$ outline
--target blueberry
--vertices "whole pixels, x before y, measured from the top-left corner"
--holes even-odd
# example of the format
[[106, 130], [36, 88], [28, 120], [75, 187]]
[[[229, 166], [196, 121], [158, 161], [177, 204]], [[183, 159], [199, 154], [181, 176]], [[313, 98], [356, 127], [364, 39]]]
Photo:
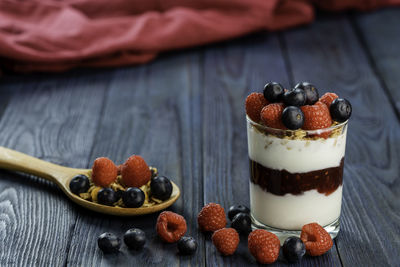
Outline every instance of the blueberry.
[[292, 106], [288, 106], [283, 110], [282, 115], [282, 121], [285, 126], [290, 130], [294, 130], [298, 129], [302, 127], [304, 123], [304, 115], [302, 111], [299, 107]]
[[73, 193], [78, 195], [78, 194], [87, 192], [90, 186], [90, 183], [88, 177], [84, 175], [78, 175], [74, 177], [73, 177], [71, 181], [70, 182], [70, 189]]
[[101, 234], [98, 238], [98, 245], [101, 250], [105, 253], [111, 253], [118, 252], [121, 246], [121, 241], [118, 237], [111, 233], [106, 233], [108, 232]]
[[229, 219], [232, 221], [234, 216], [237, 214], [242, 212], [243, 213], [249, 214], [250, 212], [249, 208], [243, 205], [234, 205], [229, 208], [228, 215]]
[[307, 82], [301, 82], [296, 85], [295, 88], [298, 88], [303, 89], [306, 95], [306, 103], [304, 104], [311, 105], [312, 105], [317, 102], [319, 98], [319, 94], [317, 88], [313, 85]]
[[251, 220], [250, 216], [246, 213], [238, 213], [233, 217], [232, 222], [231, 224], [232, 228], [236, 229], [239, 233], [247, 233], [251, 232]]
[[161, 176], [157, 176], [151, 180], [150, 189], [151, 187], [151, 194], [156, 198], [162, 200], [166, 200], [170, 198], [172, 191], [172, 185], [170, 181], [167, 177]]
[[100, 204], [111, 206], [117, 201], [116, 194], [114, 190], [110, 188], [103, 188], [98, 192], [97, 199]]
[[336, 98], [338, 99], [333, 100], [330, 106], [330, 113], [333, 120], [339, 122], [343, 122], [350, 118], [352, 111], [352, 107], [349, 101], [345, 99], [340, 98]]
[[137, 208], [142, 206], [144, 202], [145, 198], [145, 194], [144, 193], [141, 189], [134, 187], [130, 187], [123, 193], [122, 197], [124, 205], [129, 208]]
[[304, 90], [299, 88], [295, 88], [292, 90], [288, 91], [284, 93], [283, 97], [283, 101], [286, 106], [302, 106], [305, 104], [306, 100], [306, 95]]
[[288, 237], [285, 241], [282, 248], [285, 258], [290, 262], [295, 262], [300, 261], [305, 254], [306, 252], [305, 246], [301, 239], [297, 237], [293, 236], [292, 237]]
[[137, 250], [141, 249], [145, 245], [146, 239], [145, 232], [140, 229], [136, 228], [132, 228], [125, 232], [124, 237], [124, 242], [129, 248]]
[[178, 242], [178, 249], [181, 254], [186, 255], [190, 255], [194, 253], [195, 253], [196, 250], [198, 245], [197, 244], [196, 240], [192, 237], [188, 237], [184, 236]]
[[263, 94], [265, 99], [272, 103], [275, 102], [279, 102], [281, 99], [284, 93], [284, 89], [282, 85], [278, 83], [274, 82], [269, 82], [271, 83], [267, 83], [264, 87]]

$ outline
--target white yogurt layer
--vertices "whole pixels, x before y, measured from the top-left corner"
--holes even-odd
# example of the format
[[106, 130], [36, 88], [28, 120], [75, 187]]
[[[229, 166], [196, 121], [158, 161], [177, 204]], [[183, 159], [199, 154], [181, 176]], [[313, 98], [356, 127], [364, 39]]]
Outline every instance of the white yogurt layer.
[[250, 182], [250, 202], [252, 215], [260, 222], [268, 226], [281, 229], [292, 230], [301, 230], [302, 226], [312, 222], [316, 222], [324, 227], [339, 218], [341, 210], [342, 192], [342, 186], [339, 186], [336, 191], [327, 196], [318, 192], [317, 190], [309, 190], [300, 195], [285, 194], [284, 196], [278, 196], [265, 191], [259, 186]]
[[[301, 173], [333, 167], [339, 166], [341, 159], [345, 156], [346, 136], [346, 132], [333, 138], [312, 140], [294, 140], [282, 139], [272, 135], [267, 135], [248, 123], [247, 129], [248, 139], [248, 150], [250, 159], [266, 167], [273, 169], [280, 170], [284, 169], [292, 173]], [[348, 131], [346, 126], [345, 131]]]

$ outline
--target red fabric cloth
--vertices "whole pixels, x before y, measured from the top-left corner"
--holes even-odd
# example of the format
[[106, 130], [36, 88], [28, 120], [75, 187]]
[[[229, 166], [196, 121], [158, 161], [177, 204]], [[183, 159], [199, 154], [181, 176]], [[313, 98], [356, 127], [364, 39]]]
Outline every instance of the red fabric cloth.
[[273, 31], [311, 22], [314, 18], [314, 6], [324, 9], [337, 11], [347, 9], [369, 10], [380, 7], [400, 4], [400, 0], [196, 0], [42, 0], [0, 0], [0, 50], [1, 64], [16, 71], [59, 71], [78, 66], [113, 66], [148, 62], [156, 57], [162, 51], [177, 49], [228, 39], [261, 30]]

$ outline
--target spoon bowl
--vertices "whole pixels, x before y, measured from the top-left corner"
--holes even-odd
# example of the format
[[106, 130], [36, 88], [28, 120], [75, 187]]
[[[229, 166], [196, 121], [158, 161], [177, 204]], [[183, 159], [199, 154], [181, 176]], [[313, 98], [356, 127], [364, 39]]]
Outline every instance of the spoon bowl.
[[172, 205], [180, 197], [180, 190], [178, 186], [171, 181], [173, 188], [172, 193], [169, 199], [149, 207], [131, 208], [116, 207], [103, 205], [83, 199], [71, 192], [69, 185], [71, 179], [77, 175], [82, 174], [89, 177], [91, 170], [89, 169], [81, 169], [65, 167], [45, 161], [39, 159], [11, 149], [0, 147], [0, 168], [15, 171], [22, 172], [38, 176], [55, 183], [72, 201], [81, 206], [96, 212], [113, 215], [122, 216], [135, 216], [153, 213], [164, 209]]

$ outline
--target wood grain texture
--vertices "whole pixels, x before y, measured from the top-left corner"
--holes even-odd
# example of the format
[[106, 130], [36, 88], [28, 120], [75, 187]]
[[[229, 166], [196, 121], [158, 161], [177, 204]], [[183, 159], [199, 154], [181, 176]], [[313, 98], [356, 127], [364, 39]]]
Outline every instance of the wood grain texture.
[[[88, 155], [91, 149], [103, 97], [105, 86], [101, 81], [101, 76], [87, 75], [78, 77], [72, 74], [56, 78], [27, 78], [25, 82], [11, 81], [2, 85], [8, 90], [13, 90], [0, 122], [0, 144], [55, 163], [77, 167], [85, 167], [88, 159]], [[76, 210], [72, 204], [55, 185], [41, 179], [0, 171], [0, 266], [59, 266], [64, 264], [69, 246], [69, 237], [76, 218]]]
[[310, 80], [319, 88], [321, 93], [325, 91], [336, 91], [339, 96], [349, 99], [353, 106], [353, 114], [349, 124], [344, 175], [344, 198], [342, 208], [341, 224], [342, 228], [337, 238], [336, 243], [341, 260], [344, 266], [398, 266], [400, 246], [400, 205], [398, 198], [400, 191], [399, 166], [400, 148], [400, 124], [378, 80], [373, 71], [349, 21], [344, 16], [335, 16], [322, 19], [310, 27], [286, 33], [285, 38], [288, 44], [289, 57], [292, 64], [295, 81]]

